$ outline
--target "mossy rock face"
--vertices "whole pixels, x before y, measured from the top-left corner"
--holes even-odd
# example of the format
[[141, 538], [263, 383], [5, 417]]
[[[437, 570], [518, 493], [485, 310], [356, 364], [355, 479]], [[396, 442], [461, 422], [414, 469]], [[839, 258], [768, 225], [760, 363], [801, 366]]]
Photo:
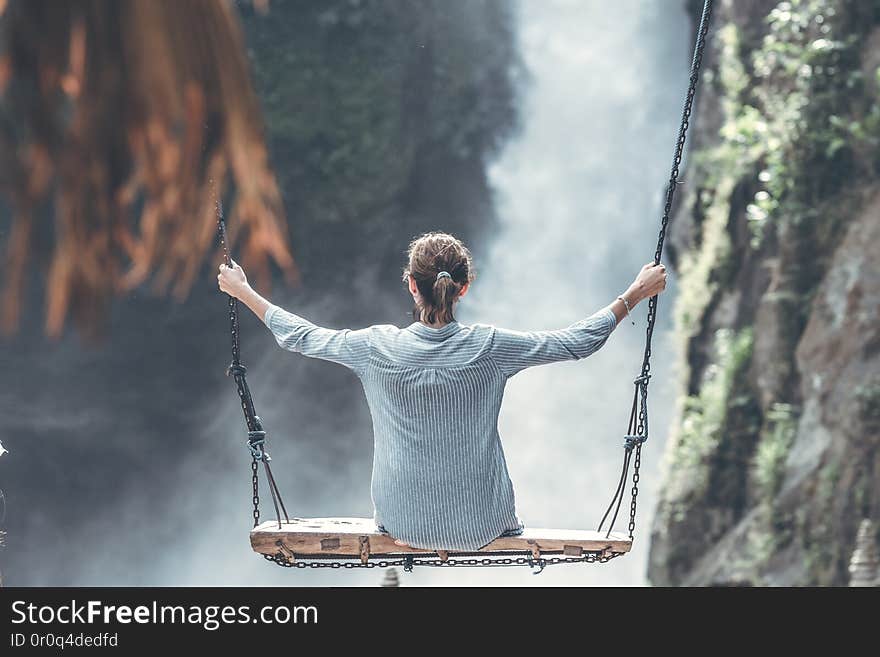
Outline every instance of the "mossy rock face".
[[751, 424], [756, 411], [744, 385], [744, 374], [748, 369], [752, 352], [752, 336], [749, 328], [737, 333], [727, 330], [719, 330], [715, 337], [713, 364], [707, 368], [699, 393], [684, 399], [680, 429], [672, 438], [667, 458], [663, 498], [657, 510], [658, 522], [664, 529], [663, 543], [672, 546], [672, 552], [664, 558], [663, 568], [668, 571], [663, 582], [676, 580], [692, 566], [692, 556], [708, 549], [727, 532], [743, 512], [746, 500], [746, 469], [738, 466], [747, 465], [753, 433]]
[[375, 279], [393, 280], [402, 263], [401, 244], [415, 234], [440, 226], [475, 243], [491, 228], [494, 216], [484, 168], [517, 125], [516, 80], [522, 69], [516, 51], [511, 7], [499, 0], [448, 3], [437, 0], [413, 3], [379, 0], [311, 2], [292, 0], [273, 4], [265, 16], [243, 7], [246, 37], [253, 46], [251, 60], [268, 127], [268, 139], [288, 212], [295, 253], [307, 284], [331, 288], [340, 282], [327, 277], [327, 262], [333, 262], [337, 277], [349, 280], [356, 271], [380, 269]]
[[[697, 111], [689, 179], [701, 181], [673, 218], [671, 237], [682, 282], [676, 312], [686, 363], [678, 423], [668, 448], [663, 488], [653, 531], [648, 577], [656, 584], [702, 584], [740, 579], [754, 583], [843, 584], [859, 518], [878, 511], [877, 457], [879, 301], [869, 285], [880, 265], [869, 251], [880, 239], [872, 225], [880, 214], [880, 184], [876, 183], [880, 156], [880, 79], [877, 75], [878, 56], [870, 44], [880, 44], [880, 4], [840, 0], [805, 0], [775, 4], [729, 3], [716, 7], [713, 37]], [[748, 334], [749, 357], [736, 367], [718, 342], [721, 335], [740, 340]], [[727, 372], [727, 383], [720, 388], [718, 372]], [[699, 130], [702, 119], [719, 130]]]

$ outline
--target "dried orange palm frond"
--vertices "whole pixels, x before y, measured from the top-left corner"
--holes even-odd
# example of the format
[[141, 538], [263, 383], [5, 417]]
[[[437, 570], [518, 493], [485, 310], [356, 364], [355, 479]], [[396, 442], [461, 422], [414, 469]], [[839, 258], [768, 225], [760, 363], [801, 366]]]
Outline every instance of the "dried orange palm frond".
[[180, 299], [187, 294], [209, 255], [217, 256], [215, 199], [232, 197], [229, 239], [260, 283], [267, 286], [272, 264], [280, 267], [292, 282], [298, 276], [290, 251], [280, 193], [269, 165], [258, 104], [252, 87], [238, 20], [229, 3], [212, 0], [74, 0], [60, 4], [49, 0], [10, 0], [0, 18], [4, 50], [0, 55], [0, 109], [16, 127], [15, 134], [0, 134], [1, 186], [13, 209], [12, 227], [6, 244], [6, 273], [2, 299], [3, 329], [12, 330], [17, 324], [22, 286], [33, 249], [34, 224], [46, 213], [37, 211], [44, 200], [53, 201], [53, 248], [48, 264], [46, 332], [58, 336], [70, 315], [82, 329], [93, 329], [111, 296], [149, 281], [160, 291], [170, 290]]

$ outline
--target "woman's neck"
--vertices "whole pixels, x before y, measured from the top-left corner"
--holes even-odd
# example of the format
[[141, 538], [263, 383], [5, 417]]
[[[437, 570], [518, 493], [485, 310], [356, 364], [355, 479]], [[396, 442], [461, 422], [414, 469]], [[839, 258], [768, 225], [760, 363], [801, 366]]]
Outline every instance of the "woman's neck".
[[429, 322], [424, 315], [421, 315], [419, 319], [419, 323], [423, 324], [431, 328], [439, 329], [455, 321], [454, 319], [448, 322], [443, 322], [437, 321], [433, 322]]

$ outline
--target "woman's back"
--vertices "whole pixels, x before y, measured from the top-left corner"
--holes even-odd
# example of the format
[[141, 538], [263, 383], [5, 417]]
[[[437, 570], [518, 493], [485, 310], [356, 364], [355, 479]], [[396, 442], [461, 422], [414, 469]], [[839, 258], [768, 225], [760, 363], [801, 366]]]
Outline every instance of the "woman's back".
[[506, 380], [491, 357], [492, 328], [484, 326], [463, 326], [455, 321], [437, 330], [417, 322], [404, 329], [383, 326], [371, 328], [372, 348], [371, 363], [362, 379], [373, 420], [375, 446], [371, 489], [377, 524], [412, 546], [456, 550], [475, 550], [504, 532], [521, 527], [516, 514], [513, 487], [509, 477], [497, 429], [497, 419]]
[[482, 325], [463, 325], [455, 321], [436, 329], [417, 321], [404, 328], [382, 325], [356, 330], [335, 330], [319, 327], [274, 305], [267, 310], [264, 320], [282, 347], [308, 355], [338, 362], [356, 371], [363, 385], [372, 417], [375, 444], [371, 490], [377, 523], [397, 538], [417, 547], [452, 550], [476, 550], [501, 534], [522, 528], [515, 509], [515, 498], [497, 428], [497, 421], [507, 380], [518, 371], [532, 365], [586, 357], [602, 346], [617, 322], [612, 312], [602, 311], [565, 329], [524, 333]]
[[470, 251], [456, 238], [445, 233], [426, 233], [411, 242], [403, 280], [414, 301], [413, 318], [419, 320], [404, 328], [384, 324], [359, 330], [323, 328], [272, 304], [251, 289], [241, 268], [220, 265], [219, 288], [242, 301], [269, 326], [280, 346], [305, 355], [341, 363], [357, 373], [365, 389], [373, 422], [375, 446], [371, 489], [377, 525], [410, 546], [438, 550], [474, 551], [502, 534], [522, 529], [516, 513], [514, 493], [497, 429], [497, 421], [507, 380], [526, 367], [587, 357], [601, 347], [619, 322], [640, 300], [659, 293], [666, 285], [665, 267], [648, 263], [623, 295], [598, 312], [561, 330], [525, 332], [513, 331], [486, 325], [461, 325], [454, 319], [453, 307], [467, 292], [475, 276]]

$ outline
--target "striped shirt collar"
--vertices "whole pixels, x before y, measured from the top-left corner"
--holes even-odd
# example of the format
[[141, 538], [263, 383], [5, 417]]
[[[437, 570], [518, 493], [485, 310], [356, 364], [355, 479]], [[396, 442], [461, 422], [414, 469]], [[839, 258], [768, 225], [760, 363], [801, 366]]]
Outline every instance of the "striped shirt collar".
[[406, 328], [419, 336], [429, 340], [438, 341], [442, 341], [458, 332], [461, 328], [461, 324], [457, 321], [453, 321], [439, 328], [433, 328], [421, 322], [415, 321]]

